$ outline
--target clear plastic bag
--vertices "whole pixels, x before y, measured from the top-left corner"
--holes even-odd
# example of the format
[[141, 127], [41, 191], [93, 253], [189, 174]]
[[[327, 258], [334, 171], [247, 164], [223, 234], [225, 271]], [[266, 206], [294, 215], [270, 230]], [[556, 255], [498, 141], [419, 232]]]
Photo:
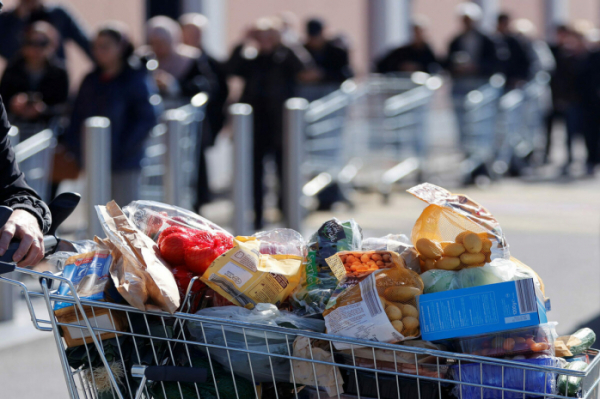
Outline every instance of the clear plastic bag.
[[457, 270], [472, 266], [482, 266], [494, 259], [499, 258], [508, 259], [510, 256], [507, 244], [500, 225], [489, 211], [465, 195], [451, 193], [440, 187], [425, 182], [408, 190], [412, 195], [430, 204], [423, 211], [414, 226], [411, 235], [411, 240], [419, 253], [422, 273], [432, 269]]
[[418, 257], [418, 253], [407, 236], [403, 234], [388, 234], [387, 236], [374, 238], [372, 237], [364, 239], [361, 248], [364, 251], [392, 251], [400, 254], [405, 263], [405, 267], [418, 273], [422, 272], [421, 271]]
[[[275, 357], [266, 355], [268, 353], [290, 356], [293, 352], [292, 346], [296, 336], [252, 329], [243, 330], [238, 327], [225, 326], [204, 321], [202, 323], [190, 321], [189, 325], [190, 333], [194, 339], [204, 343], [265, 353], [265, 355], [251, 354], [249, 359], [247, 352], [229, 351], [225, 349], [209, 348], [211, 358], [230, 370], [230, 361], [234, 373], [252, 381], [252, 375], [255, 382], [273, 382], [273, 375], [276, 381], [288, 382], [290, 377], [290, 361], [285, 358]], [[279, 311], [275, 305], [260, 303], [252, 310], [234, 306], [202, 309], [195, 314], [200, 316], [247, 322], [257, 324], [275, 326], [320, 332], [324, 332], [324, 322], [320, 320], [302, 318], [286, 311]]]
[[299, 233], [289, 229], [278, 229], [259, 233], [251, 237], [236, 237], [230, 250], [217, 258], [208, 268], [201, 277], [201, 281], [231, 302], [240, 306], [252, 308], [259, 303], [268, 303], [281, 305], [300, 282], [302, 262], [305, 258], [306, 248], [303, 238]]
[[360, 250], [362, 243], [362, 228], [352, 219], [342, 222], [337, 219], [333, 218], [322, 225], [311, 237], [308, 244], [308, 251], [306, 262], [302, 267], [301, 283], [291, 296], [290, 300], [297, 314], [306, 315], [321, 314], [324, 310], [338, 283], [338, 280], [327, 263], [326, 259], [341, 251]]
[[529, 358], [534, 355], [540, 355], [555, 356], [555, 342], [558, 336], [556, 332], [556, 322], [551, 322], [537, 326], [518, 329], [514, 330], [471, 337], [457, 338], [457, 346], [461, 352], [468, 354], [493, 357], [522, 356]]
[[468, 268], [458, 271], [433, 269], [426, 272], [421, 275], [425, 286], [424, 292], [426, 294], [493, 284], [532, 278], [536, 287], [544, 294], [544, 285], [540, 277], [531, 269], [512, 257], [510, 260], [504, 259], [495, 259], [481, 267], [474, 267]]
[[[122, 210], [138, 229], [157, 242], [161, 256], [173, 269], [181, 299], [185, 294], [189, 282], [192, 276], [201, 276], [216, 258], [233, 247], [233, 236], [219, 226], [200, 216], [182, 208], [152, 201], [133, 201]], [[202, 286], [196, 283], [193, 288], [193, 293], [197, 292]]]

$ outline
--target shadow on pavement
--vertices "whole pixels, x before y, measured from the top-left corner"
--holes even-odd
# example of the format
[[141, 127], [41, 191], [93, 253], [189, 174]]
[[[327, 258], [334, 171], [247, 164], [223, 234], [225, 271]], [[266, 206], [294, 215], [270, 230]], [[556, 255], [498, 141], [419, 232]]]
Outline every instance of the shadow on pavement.
[[594, 318], [578, 326], [578, 330], [582, 328], [587, 327], [593, 330], [596, 334], [600, 334], [600, 315], [599, 315]]

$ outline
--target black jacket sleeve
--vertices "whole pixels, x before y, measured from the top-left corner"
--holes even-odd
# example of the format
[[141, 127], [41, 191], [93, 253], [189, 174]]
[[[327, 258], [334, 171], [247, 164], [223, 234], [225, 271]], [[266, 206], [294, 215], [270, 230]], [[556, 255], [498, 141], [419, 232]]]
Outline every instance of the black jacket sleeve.
[[10, 128], [7, 117], [5, 107], [0, 97], [0, 204], [8, 206], [14, 209], [22, 209], [28, 211], [37, 218], [42, 232], [46, 233], [50, 228], [52, 222], [50, 212], [47, 206], [40, 198], [35, 191], [28, 186], [25, 180], [24, 174], [20, 171], [15, 158], [15, 154], [10, 144], [8, 136], [8, 132]]

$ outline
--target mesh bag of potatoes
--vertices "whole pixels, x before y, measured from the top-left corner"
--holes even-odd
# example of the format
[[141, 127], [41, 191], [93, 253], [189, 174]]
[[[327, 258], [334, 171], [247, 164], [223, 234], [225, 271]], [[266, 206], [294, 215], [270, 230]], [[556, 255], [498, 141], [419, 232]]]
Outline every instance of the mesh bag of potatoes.
[[481, 267], [495, 258], [509, 259], [510, 255], [506, 241], [499, 224], [489, 211], [465, 195], [451, 193], [443, 188], [425, 182], [408, 190], [412, 195], [430, 204], [423, 211], [414, 226], [411, 235], [411, 239], [418, 253], [422, 273], [432, 269], [453, 270], [459, 270], [469, 267]]
[[[423, 282], [418, 274], [394, 262], [391, 267], [374, 271], [357, 284], [349, 286], [338, 295], [331, 298], [323, 314], [325, 319], [327, 333], [336, 335], [380, 342], [392, 343], [420, 337], [419, 315], [416, 301], [416, 297], [423, 293]], [[333, 342], [337, 350], [349, 349], [352, 345], [339, 342]]]

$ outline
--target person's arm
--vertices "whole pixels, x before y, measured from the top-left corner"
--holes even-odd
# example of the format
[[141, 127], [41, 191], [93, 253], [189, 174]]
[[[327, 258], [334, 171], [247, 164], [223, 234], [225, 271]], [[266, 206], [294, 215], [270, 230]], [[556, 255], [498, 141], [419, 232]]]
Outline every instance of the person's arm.
[[86, 32], [78, 21], [73, 17], [71, 13], [62, 8], [58, 8], [57, 10], [61, 15], [64, 21], [64, 32], [60, 32], [64, 37], [64, 39], [70, 39], [74, 41], [88, 56], [88, 57], [92, 58], [90, 40]]
[[496, 44], [487, 36], [482, 34], [482, 51], [478, 68], [478, 74], [489, 76], [496, 72], [498, 68], [498, 61], [497, 57]]
[[247, 60], [242, 53], [244, 49], [244, 42], [234, 48], [229, 59], [226, 63], [224, 67], [226, 75], [234, 75], [242, 77], [246, 76], [247, 69], [245, 68], [247, 65]]
[[7, 223], [0, 228], [0, 255], [4, 254], [13, 238], [20, 239], [21, 244], [12, 259], [21, 266], [33, 265], [41, 260], [44, 254], [43, 233], [49, 230], [52, 222], [50, 211], [34, 190], [27, 185], [24, 175], [19, 169], [8, 137], [9, 125], [2, 100], [0, 97], [0, 204], [11, 207], [14, 211]]

